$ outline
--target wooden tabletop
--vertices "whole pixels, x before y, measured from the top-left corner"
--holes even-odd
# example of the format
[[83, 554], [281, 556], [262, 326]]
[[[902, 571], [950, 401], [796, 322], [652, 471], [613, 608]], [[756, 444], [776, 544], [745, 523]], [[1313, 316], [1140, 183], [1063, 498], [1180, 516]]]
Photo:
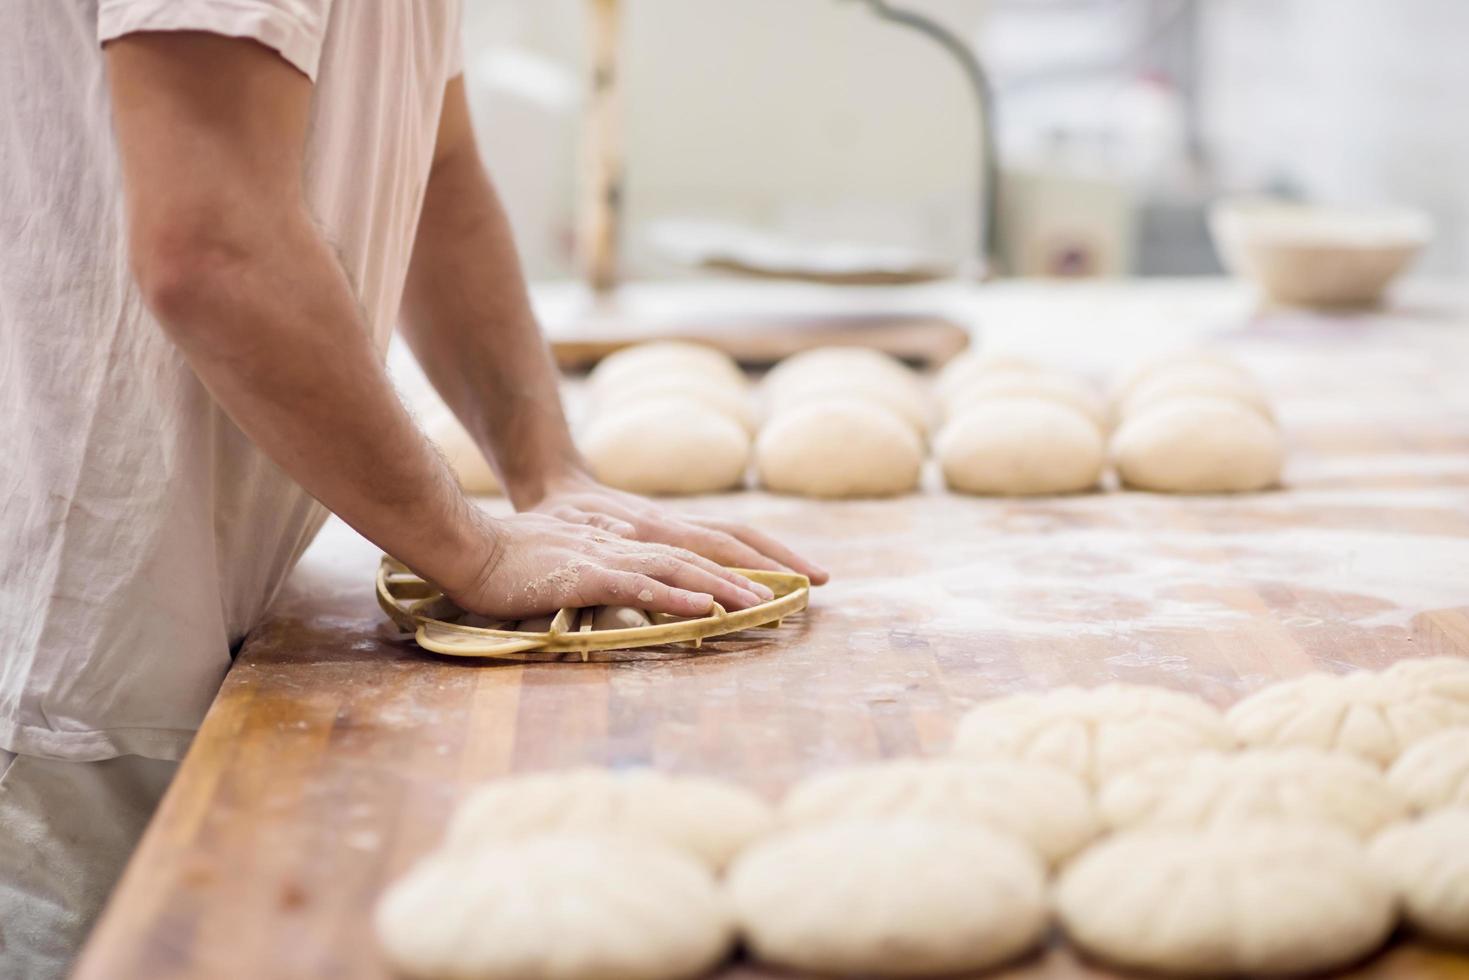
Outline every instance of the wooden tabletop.
[[[371, 577], [378, 553], [339, 524], [329, 525], [240, 657], [82, 960], [81, 980], [242, 977], [370, 978], [387, 976], [373, 941], [369, 912], [380, 889], [436, 843], [452, 806], [476, 783], [504, 774], [585, 764], [636, 765], [729, 777], [773, 798], [798, 778], [840, 762], [945, 751], [956, 718], [978, 700], [1014, 691], [1121, 680], [1192, 690], [1222, 707], [1278, 677], [1385, 665], [1403, 657], [1469, 653], [1469, 308], [1456, 296], [1410, 301], [1395, 312], [1352, 318], [1252, 313], [1247, 296], [1229, 287], [991, 287], [968, 311], [1000, 343], [1100, 372], [1155, 350], [1209, 337], [1229, 346], [1264, 377], [1279, 405], [1291, 451], [1285, 491], [1233, 498], [1184, 498], [1117, 492], [1028, 501], [964, 498], [929, 489], [896, 501], [818, 503], [751, 492], [687, 503], [686, 508], [739, 517], [781, 535], [833, 569], [833, 584], [814, 593], [812, 608], [780, 629], [708, 643], [702, 656], [608, 664], [474, 665], [426, 656], [397, 636], [373, 603]], [[1401, 940], [1353, 976], [1469, 979], [1469, 959]], [[1055, 945], [1004, 975], [1067, 979], [1108, 975]], [[776, 976], [739, 965], [727, 977]]]

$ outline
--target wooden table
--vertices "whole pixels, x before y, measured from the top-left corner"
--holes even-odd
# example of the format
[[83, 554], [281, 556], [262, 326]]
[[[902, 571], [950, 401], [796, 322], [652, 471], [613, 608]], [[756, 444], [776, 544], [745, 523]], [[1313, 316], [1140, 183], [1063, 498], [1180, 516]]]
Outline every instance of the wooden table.
[[[647, 765], [732, 778], [773, 797], [796, 779], [838, 762], [944, 751], [955, 720], [975, 701], [1012, 691], [1118, 680], [1193, 690], [1221, 707], [1273, 679], [1311, 671], [1383, 666], [1401, 657], [1469, 653], [1469, 324], [1463, 296], [1425, 298], [1396, 313], [1353, 318], [1250, 314], [1249, 299], [1231, 287], [1164, 283], [1153, 287], [995, 287], [964, 299], [998, 342], [1095, 370], [1206, 336], [1226, 343], [1265, 377], [1277, 398], [1292, 448], [1287, 491], [1235, 498], [1181, 498], [1112, 492], [1060, 499], [1016, 501], [954, 497], [934, 489], [892, 502], [816, 503], [750, 492], [687, 505], [756, 522], [829, 564], [836, 576], [807, 613], [779, 630], [713, 643], [704, 657], [610, 664], [468, 665], [425, 656], [396, 636], [374, 606], [369, 584], [377, 553], [339, 524], [329, 527], [242, 653], [82, 961], [82, 980], [195, 977], [384, 977], [368, 919], [375, 894], [435, 842], [453, 805], [473, 784], [502, 774], [576, 765]], [[1402, 941], [1360, 970], [1370, 977], [1469, 977], [1469, 960]], [[1007, 973], [1017, 977], [1105, 976], [1056, 946]], [[773, 975], [739, 965], [727, 977]]]

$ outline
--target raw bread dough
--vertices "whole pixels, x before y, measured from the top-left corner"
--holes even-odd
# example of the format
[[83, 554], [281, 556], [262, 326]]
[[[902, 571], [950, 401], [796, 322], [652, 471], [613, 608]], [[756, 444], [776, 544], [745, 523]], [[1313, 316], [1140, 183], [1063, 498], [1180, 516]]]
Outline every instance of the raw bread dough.
[[669, 397], [700, 402], [720, 412], [739, 424], [752, 437], [757, 430], [755, 412], [747, 392], [743, 389], [719, 383], [711, 383], [707, 378], [673, 374], [654, 374], [649, 376], [633, 379], [623, 386], [611, 387], [598, 392], [590, 407], [591, 412], [602, 415], [614, 412], [631, 404]]
[[720, 781], [690, 776], [671, 776], [645, 769], [615, 771], [585, 768], [502, 779], [488, 784], [472, 793], [456, 812], [447, 834], [448, 848], [468, 848], [492, 841], [520, 839], [546, 832], [606, 831], [643, 836], [683, 849], [715, 869], [721, 868], [746, 844], [768, 830], [775, 822], [770, 807], [746, 790]]
[[[1416, 809], [1424, 811], [1453, 806], [1469, 808], [1469, 727], [1454, 727], [1424, 738], [1404, 750], [1388, 770], [1387, 780], [1400, 796]], [[1464, 845], [1469, 848], [1469, 837]]]
[[651, 620], [644, 610], [626, 606], [602, 606], [596, 608], [593, 614], [593, 630], [608, 630], [638, 628], [651, 625]]
[[501, 494], [502, 490], [497, 476], [469, 433], [447, 409], [441, 409], [425, 421], [425, 433], [444, 456], [464, 492], [469, 495]]
[[987, 375], [975, 380], [972, 384], [949, 395], [944, 404], [947, 419], [957, 418], [982, 402], [994, 399], [1037, 398], [1068, 406], [1086, 417], [1101, 431], [1106, 425], [1106, 412], [1103, 402], [1095, 391], [1083, 381], [1064, 374], [1045, 372], [1002, 372]]
[[1469, 725], [1469, 700], [1454, 699], [1400, 673], [1359, 671], [1345, 675], [1309, 674], [1264, 688], [1236, 704], [1226, 715], [1232, 732], [1243, 744], [1262, 746], [1301, 746], [1353, 753], [1381, 765], [1390, 765], [1407, 746], [1446, 728]]
[[379, 940], [396, 970], [416, 980], [676, 980], [702, 976], [726, 956], [734, 939], [728, 905], [709, 871], [683, 852], [646, 840], [602, 835], [550, 834], [523, 841], [462, 849], [447, 848], [426, 858], [384, 894], [374, 916]]
[[784, 799], [777, 814], [786, 825], [825, 823], [857, 818], [911, 817], [972, 822], [1023, 840], [1046, 861], [1055, 865], [1076, 852], [1098, 834], [1099, 827], [1088, 787], [1075, 776], [1051, 766], [1000, 760], [988, 762], [904, 759], [836, 769], [817, 774], [795, 787]]
[[1154, 758], [1186, 755], [1200, 750], [1232, 748], [1233, 741], [1220, 713], [1197, 697], [1168, 689], [1124, 684], [1108, 684], [1096, 688], [1062, 687], [1045, 692], [1010, 695], [979, 704], [962, 719], [955, 734], [953, 752], [960, 757], [981, 760], [1007, 758], [1058, 766], [1095, 785]]
[[1412, 658], [1398, 661], [1384, 671], [1384, 675], [1438, 696], [1469, 703], [1469, 658], [1459, 657], [1428, 657], [1424, 658]]
[[829, 375], [797, 380], [767, 393], [765, 404], [766, 418], [777, 418], [800, 406], [836, 398], [858, 400], [884, 408], [908, 424], [922, 438], [926, 438], [931, 424], [932, 413], [926, 392], [913, 385], [897, 385], [886, 379], [857, 373], [847, 375]]
[[1118, 407], [1118, 418], [1125, 419], [1135, 417], [1153, 407], [1190, 397], [1209, 397], [1234, 401], [1256, 412], [1264, 419], [1274, 424], [1275, 416], [1268, 397], [1254, 381], [1216, 366], [1200, 365], [1161, 373], [1138, 387]]
[[911, 427], [889, 411], [869, 403], [846, 397], [800, 405], [766, 423], [755, 445], [755, 461], [761, 482], [771, 490], [813, 497], [834, 498], [879, 497], [909, 492], [918, 485], [923, 459], [923, 443]]
[[1374, 840], [1370, 853], [1381, 872], [1394, 884], [1403, 903], [1407, 920], [1416, 929], [1436, 939], [1457, 945], [1469, 945], [1469, 808], [1444, 809], [1413, 822], [1390, 827]]
[[515, 630], [521, 632], [545, 633], [549, 632], [555, 619], [555, 614], [551, 614], [521, 621], [516, 625]]
[[1067, 405], [1029, 397], [1017, 397], [982, 401], [970, 404], [965, 411], [946, 425], [935, 442], [935, 451], [948, 486], [955, 491], [982, 494], [1011, 495], [1059, 494], [1081, 491], [1097, 486], [1105, 460], [1105, 448], [1101, 434], [1091, 420]]
[[611, 486], [638, 493], [661, 495], [683, 495], [727, 491], [738, 487], [743, 481], [750, 454], [750, 438], [739, 424], [704, 403], [678, 398], [659, 398], [628, 405], [599, 417], [584, 429], [578, 444], [596, 478]]
[[1056, 892], [1058, 910], [1068, 936], [1086, 951], [1121, 967], [1194, 976], [1273, 976], [1321, 971], [1351, 963], [1380, 946], [1395, 925], [1395, 898], [1357, 840], [1332, 826], [1263, 822], [1219, 827], [1208, 831], [1140, 830], [1110, 838], [1088, 850], [1065, 869]]
[[1353, 756], [1304, 748], [1250, 750], [1236, 754], [1208, 753], [1152, 761], [1123, 773], [1106, 784], [1097, 799], [1102, 818], [1110, 828], [1161, 827], [1176, 829], [1199, 829], [1264, 819], [1332, 824], [1359, 837], [1368, 837], [1407, 814], [1404, 803], [1377, 768]]
[[1039, 373], [1044, 370], [1037, 362], [1019, 355], [1006, 352], [970, 349], [947, 361], [940, 372], [934, 384], [941, 403], [947, 404], [950, 397], [962, 389], [971, 387], [977, 380], [997, 373]]
[[1154, 406], [1125, 421], [1113, 436], [1111, 451], [1119, 476], [1126, 485], [1145, 490], [1186, 493], [1223, 493], [1261, 490], [1279, 483], [1283, 462], [1283, 442], [1276, 428], [1251, 409], [1230, 400], [1197, 396], [1178, 399]]
[[893, 387], [922, 389], [915, 374], [900, 361], [884, 353], [870, 348], [847, 346], [828, 346], [808, 350], [786, 358], [772, 368], [762, 383], [767, 395], [775, 396], [788, 388], [800, 388], [832, 377], [859, 378], [888, 383]]
[[635, 345], [616, 352], [602, 359], [589, 375], [588, 382], [594, 396], [660, 377], [695, 378], [704, 383], [715, 384], [742, 391], [748, 386], [748, 379], [735, 361], [722, 351], [710, 346], [679, 341], [660, 341]]
[[984, 969], [1017, 956], [1040, 941], [1047, 924], [1043, 865], [1019, 841], [975, 825], [900, 817], [888, 820], [858, 820], [795, 828], [761, 840], [735, 860], [726, 883], [745, 941], [757, 958], [788, 968], [826, 974], [897, 977], [941, 976]]
[[1217, 351], [1201, 350], [1185, 350], [1147, 360], [1125, 374], [1114, 390], [1113, 399], [1114, 404], [1121, 404], [1136, 389], [1156, 378], [1171, 372], [1204, 367], [1230, 374], [1245, 382], [1253, 381], [1252, 375], [1232, 357]]

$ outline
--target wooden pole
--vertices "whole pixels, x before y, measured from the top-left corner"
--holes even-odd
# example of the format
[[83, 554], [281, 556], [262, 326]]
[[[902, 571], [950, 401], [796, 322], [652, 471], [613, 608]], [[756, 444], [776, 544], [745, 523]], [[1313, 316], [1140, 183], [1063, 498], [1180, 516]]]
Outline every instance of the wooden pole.
[[614, 290], [619, 279], [619, 250], [623, 200], [623, 178], [620, 87], [618, 44], [620, 36], [621, 0], [589, 0], [591, 81], [584, 126], [583, 198], [580, 219], [578, 250], [583, 271], [594, 292], [605, 293]]

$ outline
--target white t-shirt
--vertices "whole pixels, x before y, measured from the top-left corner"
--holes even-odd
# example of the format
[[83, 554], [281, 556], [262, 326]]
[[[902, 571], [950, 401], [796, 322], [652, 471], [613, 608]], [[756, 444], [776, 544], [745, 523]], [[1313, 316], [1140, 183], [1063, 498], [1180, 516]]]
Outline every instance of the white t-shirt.
[[258, 621], [288, 572], [322, 522], [324, 511], [247, 440], [216, 405], [142, 303], [128, 269], [124, 211], [101, 43], [138, 30], [195, 30], [258, 40], [315, 81], [305, 176], [310, 208], [341, 255], [379, 349], [384, 351], [395, 322], [430, 164], [445, 85], [460, 69], [460, 0], [12, 0], [0, 42], [0, 434], [0, 750], [80, 761], [135, 754], [161, 759], [180, 759], [230, 665], [231, 651]]

